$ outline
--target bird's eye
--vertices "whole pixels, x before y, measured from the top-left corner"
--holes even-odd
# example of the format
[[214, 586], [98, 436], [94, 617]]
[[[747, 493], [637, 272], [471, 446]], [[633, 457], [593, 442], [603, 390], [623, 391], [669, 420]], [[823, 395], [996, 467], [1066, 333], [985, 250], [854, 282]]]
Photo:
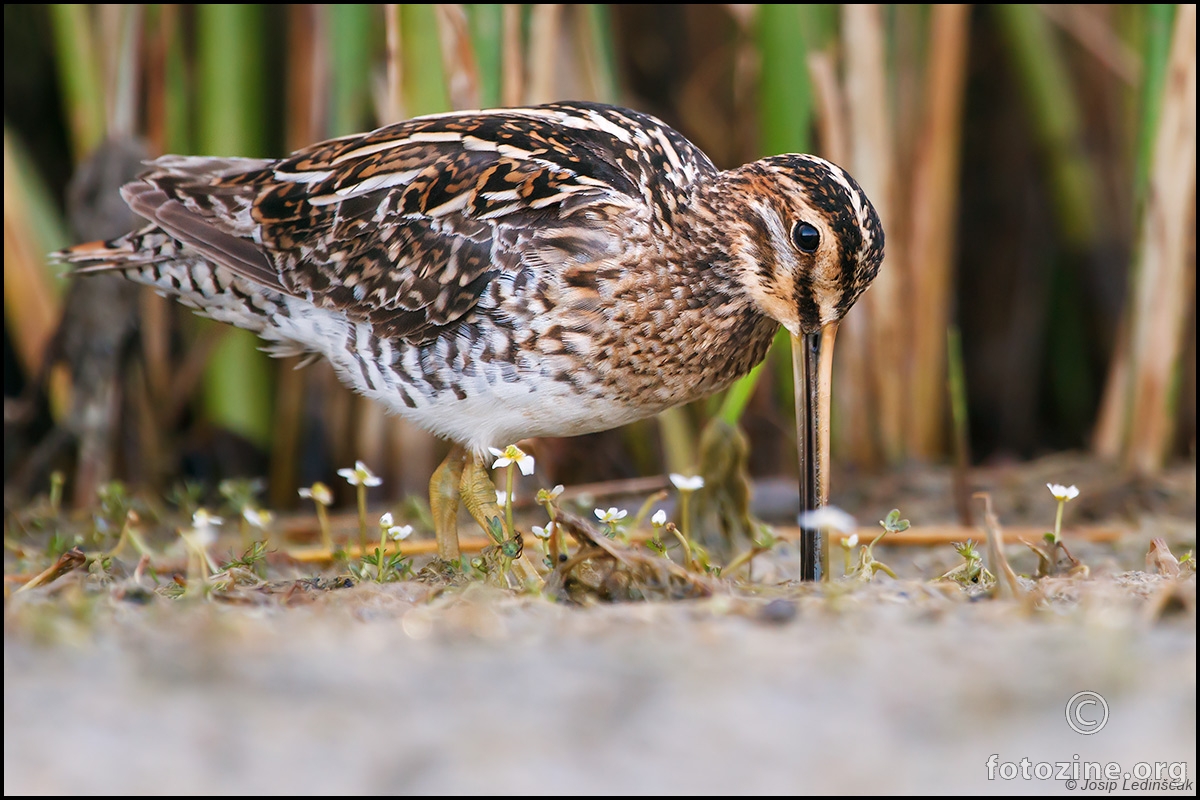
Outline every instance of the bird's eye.
[[817, 228], [809, 223], [801, 221], [796, 223], [793, 227], [792, 234], [792, 238], [795, 245], [802, 251], [808, 253], [814, 253], [820, 244], [820, 234]]

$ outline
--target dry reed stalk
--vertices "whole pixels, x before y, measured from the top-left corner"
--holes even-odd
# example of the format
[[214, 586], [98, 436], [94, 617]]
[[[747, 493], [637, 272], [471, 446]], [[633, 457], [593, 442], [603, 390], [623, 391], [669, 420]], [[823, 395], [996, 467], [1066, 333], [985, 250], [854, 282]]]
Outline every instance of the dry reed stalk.
[[153, 405], [152, 416], [161, 430], [165, 431], [166, 416], [174, 374], [170, 351], [170, 331], [172, 310], [167, 299], [148, 289], [140, 293], [138, 303], [141, 352], [146, 371], [145, 380]]
[[[130, 365], [126, 386], [128, 395], [126, 403], [133, 421], [131, 436], [136, 437], [137, 457], [128, 460], [125, 477], [133, 485], [161, 488], [169, 482], [169, 460], [165, 443], [168, 435], [163, 410], [163, 404], [153, 397], [143, 371], [145, 366], [135, 361]], [[95, 494], [85, 499], [76, 497], [77, 504], [82, 507], [94, 502]]]
[[139, 294], [139, 325], [143, 375], [132, 373], [127, 384], [136, 402], [144, 402], [145, 406], [138, 411], [138, 436], [139, 458], [144, 462], [140, 471], [153, 484], [160, 485], [165, 477], [165, 464], [170, 460], [163, 449], [171, 438], [172, 427], [178, 419], [177, 408], [182, 405], [175, 396], [175, 388], [178, 382], [179, 370], [170, 355], [171, 320], [176, 311], [172, 309], [169, 300], [146, 288]]
[[272, 423], [272, 445], [269, 455], [269, 505], [274, 509], [293, 508], [297, 503], [296, 487], [300, 485], [298, 467], [301, 461], [300, 445], [303, 420], [303, 400], [306, 395], [307, 372], [295, 368], [300, 361], [298, 357], [290, 357], [277, 363], [276, 392]]
[[[979, 525], [940, 525], [916, 526], [901, 532], [889, 533], [883, 541], [883, 546], [940, 546], [973, 539], [986, 538], [986, 534], [981, 538]], [[1110, 526], [1073, 526], [1062, 534], [1064, 540], [1071, 542], [1110, 543], [1117, 541], [1130, 531]], [[1041, 541], [1045, 526], [1010, 526], [1004, 529], [1006, 537], [1014, 542], [1028, 541], [1033, 542]], [[800, 528], [781, 527], [773, 529], [778, 539], [795, 540], [800, 537]], [[880, 528], [863, 526], [856, 533], [860, 542], [869, 541], [880, 533]], [[850, 534], [837, 533], [831, 539], [831, 545], [837, 546], [850, 538]]]
[[896, 223], [897, 183], [893, 149], [894, 137], [889, 99], [886, 59], [886, 40], [881, 6], [874, 4], [850, 4], [843, 6], [842, 34], [845, 63], [845, 99], [850, 135], [849, 170], [871, 198], [888, 234], [886, 262], [860, 304], [859, 312], [847, 319], [847, 328], [860, 327], [866, 331], [860, 337], [852, 332], [847, 343], [854, 348], [861, 340], [863, 356], [873, 369], [870, 387], [858, 387], [857, 391], [870, 391], [876, 403], [875, 412], [884, 459], [895, 462], [903, 454], [904, 386], [906, 355], [904, 323], [905, 246]]
[[[981, 534], [979, 527], [947, 525], [925, 527], [889, 534], [883, 543], [887, 547], [929, 547], [944, 546], [970, 539], [987, 541], [987, 533]], [[1109, 544], [1117, 541], [1129, 532], [1114, 527], [1090, 526], [1071, 530], [1063, 534], [1064, 541]], [[320, 563], [332, 560], [332, 554], [322, 546], [310, 547], [289, 547], [284, 551], [289, 558], [306, 563]], [[319, 537], [313, 520], [298, 518], [285, 524], [284, 537], [289, 539]], [[431, 539], [409, 539], [402, 544], [403, 554], [410, 556], [436, 555], [437, 543]], [[357, 516], [344, 514], [329, 518], [339, 538], [352, 538], [357, 528]], [[1039, 541], [1043, 529], [1026, 526], [1005, 528], [1004, 535], [1014, 542]], [[460, 547], [463, 553], [478, 552], [495, 543], [487, 537], [460, 535]], [[774, 535], [780, 540], [799, 541], [802, 529], [794, 527], [774, 528]], [[629, 543], [640, 544], [649, 541], [655, 534], [645, 530], [627, 531]], [[860, 541], [869, 541], [881, 531], [877, 526], [873, 528], [863, 527], [856, 534]], [[343, 545], [346, 556], [357, 557], [358, 546], [348, 541]], [[838, 533], [831, 538], [831, 547], [838, 547], [850, 536]]]
[[611, 103], [617, 100], [618, 94], [616, 78], [610, 56], [611, 39], [608, 30], [606, 7], [594, 4], [572, 6], [573, 18], [573, 33], [579, 55], [581, 98]]
[[[310, 378], [310, 387], [316, 390], [312, 407], [319, 408], [326, 425], [325, 440], [329, 448], [329, 457], [336, 469], [353, 465], [355, 461], [354, 448], [355, 437], [353, 420], [357, 406], [358, 397], [341, 383], [328, 361], [323, 359], [306, 369], [314, 373]], [[353, 493], [345, 482], [339, 479], [330, 484], [338, 498], [344, 501], [353, 497]], [[378, 463], [368, 466], [379, 467]]]
[[140, 4], [100, 4], [97, 8], [97, 27], [101, 42], [112, 43], [102, 55], [101, 64], [105, 91], [106, 133], [109, 139], [134, 136], [140, 107], [140, 50], [144, 11]]
[[28, 211], [30, 189], [19, 166], [14, 142], [6, 127], [4, 134], [4, 258], [3, 281], [5, 301], [5, 325], [24, 374], [28, 376], [39, 376], [46, 355], [47, 347], [56, 330], [61, 309], [61, 303], [43, 254], [48, 250], [39, 239]]
[[[1130, 446], [1135, 363], [1131, 351], [1132, 344], [1131, 319], [1134, 310], [1132, 301], [1124, 309], [1117, 329], [1116, 348], [1111, 361], [1092, 442], [1092, 449], [1104, 460], [1116, 461], [1129, 452]], [[1167, 77], [1170, 65], [1172, 30], [1168, 27], [1175, 11], [1164, 7], [1151, 7], [1149, 28], [1144, 45], [1145, 61], [1142, 69], [1141, 126], [1143, 142], [1139, 148], [1139, 174], [1146, 185], [1137, 192], [1142, 199], [1149, 195], [1154, 163], [1156, 137], [1161, 121], [1161, 108], [1167, 93]], [[1146, 207], [1143, 199], [1141, 229], [1146, 227]], [[1194, 219], [1194, 208], [1184, 213], [1187, 219]], [[1135, 269], [1131, 284], [1137, 285], [1139, 272]], [[1190, 249], [1185, 257], [1194, 260], [1194, 251]], [[1190, 240], [1186, 247], [1194, 248], [1194, 241]], [[1189, 195], [1194, 207], [1194, 190]], [[1194, 368], [1186, 371], [1194, 376]]]
[[524, 51], [521, 32], [521, 4], [505, 4], [503, 8], [502, 21], [502, 105], [507, 106], [518, 106], [524, 102], [526, 81]]
[[984, 512], [984, 520], [981, 526], [986, 534], [985, 539], [988, 556], [988, 565], [997, 579], [993, 590], [998, 597], [1019, 599], [1024, 597], [1026, 593], [1008, 560], [1004, 548], [1004, 534], [998, 518], [994, 512], [990, 495], [985, 492], [974, 495], [983, 500]]
[[386, 124], [401, 121], [406, 117], [403, 102], [403, 87], [404, 79], [400, 4], [385, 4], [386, 54], [386, 77], [387, 89], [385, 102], [377, 103], [377, 110], [381, 123]]
[[1194, 264], [1187, 264], [1188, 234], [1194, 227], [1194, 196], [1196, 180], [1196, 5], [1181, 4], [1177, 11], [1161, 113], [1155, 140], [1149, 187], [1140, 236], [1140, 256], [1136, 283], [1133, 287], [1131, 345], [1132, 369], [1132, 397], [1126, 467], [1143, 474], [1160, 470], [1170, 450], [1175, 398], [1178, 389], [1182, 338], [1194, 287]]
[[463, 4], [437, 4], [436, 9], [446, 81], [451, 107], [456, 110], [473, 109], [480, 107], [480, 91], [478, 67], [470, 34], [466, 12]]
[[916, 123], [922, 134], [916, 139], [911, 186], [907, 270], [909, 306], [906, 318], [912, 321], [911, 336], [907, 337], [911, 361], [907, 383], [911, 396], [907, 406], [906, 455], [927, 459], [940, 455], [944, 449], [946, 410], [945, 393], [946, 333], [952, 296], [954, 251], [962, 109], [965, 82], [969, 16], [969, 7], [959, 3], [932, 6], [923, 118]]
[[329, 91], [328, 10], [321, 5], [289, 5], [287, 34], [288, 42], [288, 59], [286, 75], [286, 122], [284, 132], [286, 149], [290, 152], [323, 138], [327, 129], [327, 113]]
[[826, 159], [838, 164], [846, 162], [850, 146], [847, 137], [847, 125], [845, 103], [837, 78], [835, 59], [830, 51], [814, 51], [809, 53], [806, 61], [814, 95], [820, 154]]
[[1120, 457], [1126, 437], [1128, 416], [1130, 380], [1128, 322], [1128, 310], [1119, 320], [1115, 347], [1108, 369], [1108, 373], [1092, 439], [1092, 449], [1100, 458], [1115, 463]]
[[544, 3], [530, 7], [530, 40], [526, 55], [528, 80], [526, 102], [532, 105], [550, 102], [557, 99], [559, 59], [559, 42], [561, 34], [563, 4]]
[[150, 153], [161, 153], [165, 148], [167, 125], [167, 105], [166, 94], [169, 41], [172, 24], [173, 9], [162, 5], [149, 19], [146, 36], [143, 42], [144, 78], [145, 82], [143, 100], [145, 117], [142, 132], [149, 145]]

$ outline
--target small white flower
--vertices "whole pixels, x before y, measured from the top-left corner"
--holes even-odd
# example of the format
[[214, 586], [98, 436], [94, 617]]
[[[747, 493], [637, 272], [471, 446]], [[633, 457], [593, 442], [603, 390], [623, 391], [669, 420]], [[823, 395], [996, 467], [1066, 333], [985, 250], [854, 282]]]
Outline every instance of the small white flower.
[[216, 541], [216, 535], [215, 528], [223, 523], [224, 519], [211, 515], [205, 508], [199, 508], [192, 517], [193, 528], [190, 539], [197, 547], [202, 548], [212, 544]]
[[491, 467], [501, 468], [515, 463], [523, 475], [531, 475], [534, 469], [534, 458], [521, 450], [515, 445], [509, 445], [503, 451], [489, 447], [489, 452], [497, 458]]
[[270, 511], [258, 509], [248, 506], [243, 509], [243, 518], [252, 526], [260, 529], [264, 529], [273, 521], [273, 515]]
[[676, 473], [672, 473], [669, 477], [673, 485], [681, 491], [689, 492], [697, 490], [704, 487], [704, 480], [702, 476], [686, 476]]
[[857, 533], [856, 533], [842, 539], [842, 546], [846, 549], [852, 549], [857, 545], [859, 540]]
[[1047, 487], [1058, 501], [1065, 502], [1075, 498], [1079, 495], [1079, 490], [1075, 485], [1067, 486], [1056, 484], [1049, 484], [1048, 482]]
[[601, 523], [613, 524], [626, 517], [628, 513], [626, 510], [620, 510], [615, 507], [610, 507], [607, 511], [599, 509], [594, 509], [594, 513]]
[[537, 537], [543, 539], [548, 539], [555, 533], [555, 524], [552, 520], [544, 528], [539, 526], [532, 526], [532, 533]]
[[361, 461], [356, 461], [354, 469], [346, 468], [337, 471], [339, 475], [346, 479], [349, 484], [357, 486], [360, 485], [368, 487], [372, 487], [381, 485], [382, 479], [372, 473], [370, 469]]
[[507, 492], [503, 490], [496, 490], [496, 501], [497, 505], [502, 506], [506, 506], [509, 500], [509, 496]]
[[325, 506], [330, 506], [333, 502], [333, 498], [331, 490], [322, 482], [316, 482], [310, 487], [298, 489], [298, 493], [302, 498], [311, 499], [315, 502]]
[[857, 521], [850, 514], [835, 506], [827, 505], [811, 511], [804, 512], [798, 516], [798, 524], [804, 527], [826, 530], [831, 529], [844, 534], [854, 534], [858, 529]]
[[564, 491], [564, 487], [560, 484], [551, 489], [542, 488], [537, 491], [536, 498], [537, 503], [544, 505], [554, 502]]
[[394, 524], [394, 518], [391, 512], [386, 512], [380, 517], [379, 524], [384, 534], [390, 538], [397, 541], [407, 538], [412, 532], [412, 527], [408, 525], [404, 526], [398, 526]]
[[193, 526], [197, 529], [201, 529], [223, 525], [224, 521], [222, 518], [211, 515], [205, 508], [199, 508], [194, 512], [192, 520]]
[[652, 525], [656, 527], [660, 527], [665, 525], [667, 520], [665, 510], [659, 509], [651, 518]]

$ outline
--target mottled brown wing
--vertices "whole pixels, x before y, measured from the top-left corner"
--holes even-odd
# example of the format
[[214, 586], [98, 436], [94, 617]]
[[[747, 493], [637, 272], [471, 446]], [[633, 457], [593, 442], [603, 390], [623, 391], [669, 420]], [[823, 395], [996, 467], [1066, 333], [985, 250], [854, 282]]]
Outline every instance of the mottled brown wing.
[[468, 314], [494, 276], [546, 258], [578, 263], [612, 252], [615, 243], [596, 240], [597, 221], [618, 213], [669, 222], [675, 193], [656, 189], [669, 161], [684, 166], [673, 173], [683, 182], [713, 168], [708, 159], [674, 131], [651, 117], [606, 106], [564, 103], [529, 109], [507, 109], [417, 118], [369, 133], [315, 144], [277, 162], [167, 157], [155, 163], [156, 169], [125, 191], [132, 206], [172, 235], [216, 261], [257, 282], [373, 322], [380, 334], [412, 341], [426, 340]]
[[586, 207], [630, 200], [551, 162], [505, 155], [459, 139], [428, 140], [410, 124], [346, 142], [310, 149], [280, 164], [275, 174], [282, 177], [254, 203], [264, 245], [276, 254], [290, 290], [311, 297], [317, 303], [364, 314], [385, 334], [410, 340], [430, 337], [471, 310], [490, 280], [504, 270], [517, 271], [525, 252], [517, 246], [516, 235], [542, 234], [579, 224], [577, 215]]

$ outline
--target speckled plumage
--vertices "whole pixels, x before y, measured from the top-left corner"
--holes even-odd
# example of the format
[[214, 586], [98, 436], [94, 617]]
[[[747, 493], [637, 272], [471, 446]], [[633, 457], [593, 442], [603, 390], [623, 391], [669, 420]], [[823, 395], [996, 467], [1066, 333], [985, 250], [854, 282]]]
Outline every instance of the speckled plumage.
[[178, 298], [209, 316], [257, 332], [276, 354], [310, 352], [328, 357], [344, 382], [432, 431], [479, 452], [532, 436], [566, 436], [608, 429], [715, 392], [746, 373], [763, 358], [780, 323], [798, 335], [840, 318], [874, 277], [883, 255], [883, 232], [873, 208], [856, 183], [839, 168], [811, 155], [777, 156], [722, 173], [700, 150], [662, 122], [637, 112], [592, 103], [557, 103], [534, 108], [452, 113], [415, 119], [367, 133], [315, 144], [279, 161], [165, 156], [121, 193], [149, 225], [115, 241], [75, 246], [59, 255], [86, 271], [115, 270]]

